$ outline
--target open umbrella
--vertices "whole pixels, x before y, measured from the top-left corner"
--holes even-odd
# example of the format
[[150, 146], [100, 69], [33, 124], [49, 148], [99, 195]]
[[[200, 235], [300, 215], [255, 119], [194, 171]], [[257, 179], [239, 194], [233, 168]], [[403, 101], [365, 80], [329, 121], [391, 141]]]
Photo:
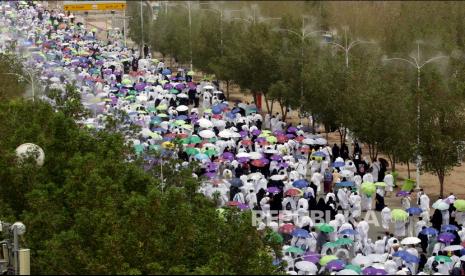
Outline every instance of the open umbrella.
[[406, 208], [407, 213], [413, 215], [419, 215], [424, 211], [421, 208], [417, 207], [411, 207], [407, 209]]
[[334, 232], [334, 227], [328, 224], [319, 224], [321, 225], [317, 226], [321, 232], [330, 233]]
[[336, 243], [341, 246], [344, 245], [349, 245], [353, 244], [354, 241], [352, 239], [346, 238], [338, 238], [340, 239], [336, 240]]
[[279, 188], [275, 187], [269, 187], [268, 189], [267, 187], [267, 192], [269, 193], [276, 194], [281, 192], [281, 190]]
[[396, 193], [396, 196], [399, 197], [406, 197], [410, 195], [410, 193], [406, 191], [400, 191]]
[[453, 251], [462, 250], [464, 247], [461, 245], [450, 245], [445, 247], [444, 246], [443, 251], [448, 251], [452, 252]]
[[454, 202], [454, 207], [455, 207], [457, 211], [464, 212], [465, 212], [465, 200], [459, 199]]
[[336, 183], [336, 187], [340, 188], [341, 187], [351, 187], [355, 186], [355, 183], [352, 181], [344, 181]]
[[363, 275], [387, 275], [387, 272], [383, 269], [378, 269], [374, 267], [371, 266], [364, 269], [363, 270]]
[[449, 263], [453, 261], [452, 260], [450, 257], [442, 255], [437, 255], [439, 256], [435, 256], [435, 261], [447, 263], [445, 262]]
[[290, 223], [286, 223], [288, 224], [283, 224], [283, 225], [279, 227], [279, 232], [287, 234], [291, 234], [294, 230], [296, 227], [296, 226]]
[[336, 271], [341, 270], [345, 267], [346, 263], [343, 261], [338, 259], [336, 260], [332, 260], [325, 265], [328, 270]]
[[285, 252], [291, 253], [300, 254], [304, 253], [304, 250], [299, 247], [293, 246], [289, 246], [289, 247], [285, 249]]
[[460, 229], [457, 226], [448, 224], [449, 225], [442, 225], [441, 227], [441, 231], [445, 232], [448, 231], [457, 231]]
[[351, 269], [347, 269], [347, 265], [343, 270], [338, 271], [335, 275], [359, 275], [359, 273]]
[[450, 205], [443, 201], [443, 200], [439, 200], [437, 201], [431, 206], [435, 209], [442, 210], [440, 211], [447, 210], [448, 210]]
[[205, 139], [210, 139], [216, 136], [214, 132], [210, 130], [203, 130], [199, 132], [199, 136]]
[[418, 238], [416, 237], [406, 237], [408, 238], [404, 238], [401, 242], [402, 245], [412, 245], [420, 243], [422, 241]]
[[430, 235], [434, 236], [438, 234], [439, 233], [438, 230], [434, 229], [436, 228], [430, 227], [428, 227], [424, 229], [420, 232], [425, 235]]
[[355, 230], [351, 229], [345, 229], [341, 231], [340, 230], [339, 234], [344, 235], [356, 235], [359, 233]]
[[300, 261], [295, 263], [295, 268], [296, 268], [301, 271], [308, 272], [311, 274], [315, 274], [315, 273], [317, 270], [317, 268], [315, 264], [311, 262], [307, 261]]
[[352, 264], [347, 264], [349, 265], [346, 265], [345, 269], [351, 270], [356, 272], [358, 274], [362, 273], [362, 270], [360, 266]]
[[309, 237], [309, 232], [307, 230], [298, 228], [296, 229], [294, 229], [291, 234], [292, 236], [300, 238], [305, 238]]
[[391, 213], [391, 217], [393, 221], [406, 221], [408, 218], [408, 213], [403, 210], [399, 209], [393, 209]]
[[453, 233], [444, 232], [444, 233], [439, 234], [438, 239], [438, 241], [445, 243], [449, 243], [453, 241], [455, 239], [455, 235], [451, 234]]
[[337, 259], [339, 258], [334, 255], [328, 255], [324, 256], [320, 259], [319, 264], [323, 266], [327, 265], [330, 262], [334, 260], [339, 260]]
[[365, 195], [369, 196], [373, 195], [376, 191], [376, 187], [374, 183], [369, 182], [365, 182], [361, 184], [361, 190]]
[[384, 182], [376, 182], [374, 185], [377, 187], [386, 187], [386, 183]]
[[294, 181], [292, 185], [296, 188], [301, 189], [302, 189], [308, 186], [308, 181], [304, 179], [302, 179]]
[[290, 188], [292, 189], [288, 189], [285, 193], [285, 195], [294, 196], [292, 197], [297, 196], [302, 196], [303, 194], [303, 193], [300, 189], [294, 188]]

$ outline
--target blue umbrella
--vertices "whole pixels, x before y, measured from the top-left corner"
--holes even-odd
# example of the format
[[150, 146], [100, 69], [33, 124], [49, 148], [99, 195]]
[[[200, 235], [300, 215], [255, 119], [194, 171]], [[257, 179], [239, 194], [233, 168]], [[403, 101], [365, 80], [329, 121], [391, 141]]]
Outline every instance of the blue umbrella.
[[237, 178], [234, 178], [229, 181], [231, 184], [231, 186], [238, 187], [242, 187], [243, 185], [243, 183], [241, 179]]
[[405, 262], [410, 263], [417, 263], [419, 262], [419, 258], [414, 255], [411, 254], [406, 251], [402, 250], [400, 251], [398, 251], [393, 254], [394, 257], [399, 257], [405, 261]]
[[326, 154], [320, 151], [313, 153], [312, 156], [323, 157], [327, 156], [326, 155]]
[[301, 180], [297, 180], [293, 182], [293, 186], [297, 188], [302, 189], [308, 186], [308, 181], [304, 179], [299, 179]]
[[342, 181], [344, 182], [340, 182], [336, 183], [336, 187], [352, 187], [356, 184], [352, 181]]
[[222, 113], [222, 109], [221, 106], [216, 105], [212, 107], [212, 113], [215, 114], [220, 114]]
[[186, 120], [189, 118], [185, 115], [180, 115], [176, 117], [176, 120]]
[[195, 158], [200, 161], [209, 159], [209, 158], [206, 154], [200, 153], [199, 153], [195, 155]]
[[165, 70], [162, 70], [162, 74], [165, 75], [170, 75], [171, 74], [171, 70], [167, 69], [163, 69]]
[[359, 233], [355, 230], [351, 229], [344, 229], [346, 230], [341, 230], [343, 231], [339, 232], [339, 234], [346, 235], [356, 235]]
[[411, 207], [407, 209], [406, 208], [407, 213], [413, 215], [419, 215], [424, 211], [421, 208], [417, 207]]
[[306, 238], [310, 235], [309, 234], [307, 230], [298, 228], [299, 229], [294, 229], [292, 233], [292, 236], [300, 238]]
[[436, 231], [436, 229], [432, 227], [429, 227], [424, 229], [420, 232], [425, 235], [430, 235], [434, 236], [438, 234], [439, 233], [437, 229]]
[[333, 167], [337, 167], [336, 168], [345, 166], [345, 162], [334, 162], [333, 165]]
[[460, 229], [457, 226], [448, 224], [449, 225], [442, 225], [441, 230], [442, 231], [444, 232], [449, 231], [457, 231]]

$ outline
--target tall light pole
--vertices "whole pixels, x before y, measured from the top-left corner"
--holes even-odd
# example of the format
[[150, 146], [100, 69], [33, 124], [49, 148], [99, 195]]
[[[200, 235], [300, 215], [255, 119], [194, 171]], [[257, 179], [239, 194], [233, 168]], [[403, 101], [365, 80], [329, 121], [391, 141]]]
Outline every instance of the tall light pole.
[[140, 1], [140, 9], [141, 27], [141, 57], [145, 58], [144, 55], [144, 27], [143, 20], [144, 22], [143, 13], [143, 1]]
[[303, 110], [304, 88], [303, 74], [304, 68], [304, 51], [305, 39], [312, 35], [316, 33], [322, 33], [326, 32], [322, 30], [319, 30], [307, 32], [305, 28], [305, 18], [306, 17], [302, 16], [302, 24], [301, 31], [300, 33], [296, 31], [290, 29], [280, 28], [276, 30], [279, 30], [286, 31], [291, 34], [293, 34], [300, 38], [301, 42], [301, 91], [300, 95], [301, 99], [301, 104], [300, 109], [302, 113]]
[[402, 58], [384, 58], [383, 61], [400, 61], [405, 62], [410, 65], [417, 69], [417, 143], [416, 178], [416, 189], [418, 190], [420, 187], [420, 169], [422, 164], [422, 160], [420, 151], [419, 146], [420, 148], [420, 125], [421, 115], [420, 100], [420, 96], [419, 91], [420, 93], [421, 75], [421, 70], [425, 65], [443, 58], [447, 58], [447, 56], [438, 56], [434, 57], [422, 62], [420, 58], [420, 42], [417, 42], [417, 57], [409, 56], [410, 59]]
[[349, 44], [348, 41], [347, 32], [347, 28], [344, 28], [345, 36], [345, 41], [344, 45], [334, 42], [329, 42], [329, 44], [331, 44], [337, 47], [343, 51], [344, 51], [345, 55], [346, 67], [347, 69], [349, 66], [349, 51], [355, 46], [361, 44], [369, 44], [373, 43], [373, 42], [357, 40], [353, 41]]

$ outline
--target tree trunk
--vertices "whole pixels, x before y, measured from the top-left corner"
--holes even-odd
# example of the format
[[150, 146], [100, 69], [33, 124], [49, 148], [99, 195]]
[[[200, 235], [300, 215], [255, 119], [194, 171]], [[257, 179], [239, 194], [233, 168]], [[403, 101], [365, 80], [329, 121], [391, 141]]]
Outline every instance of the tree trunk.
[[269, 114], [271, 116], [273, 112], [274, 106], [274, 104], [275, 100], [271, 100], [271, 108]]
[[230, 101], [230, 93], [229, 88], [230, 84], [230, 80], [226, 80], [226, 96], [228, 101]]
[[442, 171], [438, 171], [440, 172], [437, 172], [438, 177], [440, 186], [440, 197], [443, 198], [444, 192], [444, 183], [445, 173]]
[[[313, 113], [312, 115], [312, 134], [315, 134], [316, 133], [315, 128], [315, 124], [316, 126], [315, 122], [315, 118]], [[326, 131], [326, 138], [328, 138], [328, 131]]]
[[409, 180], [411, 178], [410, 171], [410, 163], [408, 160], [407, 163], [408, 176]]
[[270, 113], [270, 106], [267, 98], [265, 94], [263, 94], [263, 99], [265, 103], [267, 109], [267, 113]]
[[257, 107], [257, 93], [258, 92], [252, 91], [254, 103]]
[[346, 138], [346, 134], [347, 132], [345, 127], [341, 126], [342, 127], [338, 128], [338, 130], [340, 137], [340, 141], [341, 145], [345, 142]]

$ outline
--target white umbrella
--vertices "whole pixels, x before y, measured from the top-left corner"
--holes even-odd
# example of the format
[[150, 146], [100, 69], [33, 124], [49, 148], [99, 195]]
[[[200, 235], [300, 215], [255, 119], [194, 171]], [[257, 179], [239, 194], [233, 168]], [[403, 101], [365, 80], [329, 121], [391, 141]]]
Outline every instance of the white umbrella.
[[210, 85], [207, 85], [202, 88], [204, 89], [214, 89], [214, 87]]
[[353, 172], [348, 170], [342, 170], [340, 173], [341, 176], [344, 177], [351, 177], [353, 176]]
[[315, 141], [316, 144], [319, 145], [325, 145], [327, 144], [327, 140], [323, 138], [317, 138]]
[[218, 135], [219, 137], [224, 138], [231, 138], [232, 136], [232, 132], [230, 130], [226, 129], [221, 131], [220, 131]]
[[214, 120], [213, 123], [214, 126], [220, 128], [220, 129], [225, 127], [226, 126], [226, 122], [223, 120]]
[[212, 138], [216, 136], [214, 132], [210, 130], [203, 130], [199, 132], [199, 136], [203, 138], [208, 139]]
[[239, 153], [235, 156], [238, 158], [250, 158], [250, 154], [246, 152], [242, 152], [240, 153]]
[[446, 251], [453, 251], [462, 250], [464, 247], [461, 245], [451, 245], [444, 247], [443, 250]]
[[248, 178], [256, 181], [262, 179], [263, 177], [264, 176], [260, 173], [258, 172], [256, 173], [252, 173], [248, 175]]
[[307, 138], [303, 140], [302, 143], [305, 144], [310, 145], [314, 145], [316, 143], [314, 139], [310, 138]]
[[[386, 254], [370, 254], [366, 257], [370, 258], [371, 262], [374, 263], [383, 263], [387, 260], [388, 256], [388, 253], [384, 253]], [[371, 265], [373, 266], [377, 265], [375, 264]]]
[[334, 275], [359, 275], [356, 271], [349, 269], [344, 269], [339, 271]]
[[297, 275], [299, 274], [295, 271], [291, 270], [289, 271], [287, 271], [286, 274], [289, 275]]
[[286, 177], [286, 175], [283, 175], [279, 174], [277, 175], [272, 175], [270, 178], [271, 180], [276, 181], [284, 180]]
[[408, 238], [404, 238], [401, 242], [402, 245], [412, 245], [420, 243], [422, 241], [418, 238], [416, 237], [406, 237]]
[[184, 105], [181, 105], [177, 107], [176, 110], [180, 112], [183, 112], [188, 110], [188, 107]]
[[177, 95], [177, 98], [188, 98], [188, 95], [184, 93], [181, 93]]
[[366, 267], [370, 266], [372, 263], [371, 259], [369, 257], [361, 255], [357, 255], [354, 259], [352, 259], [351, 263], [355, 265], [360, 265], [358, 266], [364, 265]]
[[263, 151], [268, 154], [277, 154], [280, 152], [278, 151], [273, 149], [270, 149]]
[[211, 121], [204, 118], [202, 118], [198, 120], [198, 123], [200, 127], [205, 128], [211, 128], [213, 127], [213, 123]]
[[251, 152], [250, 155], [250, 159], [257, 160], [257, 159], [261, 159], [263, 156], [261, 153], [257, 152]]
[[464, 255], [460, 257], [461, 262], [462, 261], [465, 261], [465, 255]]
[[431, 206], [435, 209], [443, 211], [444, 210], [448, 210], [449, 208], [449, 204], [448, 204], [442, 200], [439, 200], [437, 201]]
[[296, 263], [295, 262], [295, 267], [301, 271], [310, 272], [310, 273], [318, 271], [316, 265], [308, 261], [300, 261]]
[[240, 134], [236, 132], [231, 132], [231, 138], [241, 138], [242, 137], [241, 134]]

